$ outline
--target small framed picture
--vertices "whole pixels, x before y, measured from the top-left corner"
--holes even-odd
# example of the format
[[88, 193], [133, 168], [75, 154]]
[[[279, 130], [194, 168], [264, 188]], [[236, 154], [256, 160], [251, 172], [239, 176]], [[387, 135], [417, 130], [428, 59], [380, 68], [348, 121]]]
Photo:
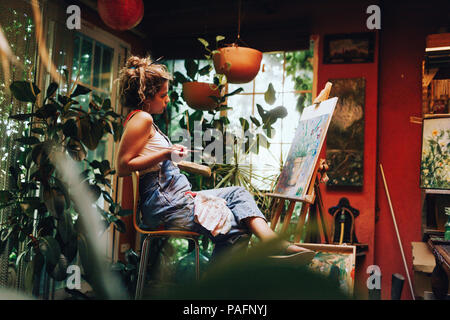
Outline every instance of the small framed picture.
[[325, 35], [324, 40], [324, 47], [323, 64], [337, 64], [360, 63], [370, 63], [374, 61], [375, 33], [373, 32], [366, 33], [346, 34], [339, 34]]

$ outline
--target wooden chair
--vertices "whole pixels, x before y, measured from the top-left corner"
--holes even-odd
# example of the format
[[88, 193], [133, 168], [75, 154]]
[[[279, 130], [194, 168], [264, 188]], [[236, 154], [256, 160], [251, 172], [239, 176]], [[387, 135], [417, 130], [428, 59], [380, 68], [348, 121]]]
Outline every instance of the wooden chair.
[[146, 235], [141, 248], [141, 258], [138, 271], [138, 275], [136, 288], [135, 299], [141, 299], [144, 285], [149, 253], [150, 245], [149, 247], [150, 242], [153, 237], [173, 237], [182, 238], [194, 241], [195, 247], [196, 278], [198, 281], [200, 272], [199, 259], [199, 247], [198, 238], [200, 234], [195, 232], [180, 230], [152, 230], [142, 229], [138, 220], [140, 220], [140, 213], [138, 209], [139, 191], [139, 171], [132, 172], [133, 196], [133, 221], [135, 230], [141, 234]]

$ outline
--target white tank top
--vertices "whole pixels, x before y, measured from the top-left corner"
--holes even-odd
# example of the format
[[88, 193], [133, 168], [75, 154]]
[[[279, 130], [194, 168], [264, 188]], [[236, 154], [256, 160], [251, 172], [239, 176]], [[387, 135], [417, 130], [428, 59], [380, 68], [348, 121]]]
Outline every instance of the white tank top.
[[[150, 138], [148, 140], [146, 144], [142, 150], [139, 155], [144, 156], [163, 150], [160, 148], [165, 147], [169, 147], [172, 145], [169, 140], [164, 137], [156, 126], [154, 126], [155, 132], [155, 134]], [[139, 173], [143, 174], [148, 172], [157, 171], [160, 169], [162, 162], [160, 162], [154, 166], [150, 168], [147, 168]]]

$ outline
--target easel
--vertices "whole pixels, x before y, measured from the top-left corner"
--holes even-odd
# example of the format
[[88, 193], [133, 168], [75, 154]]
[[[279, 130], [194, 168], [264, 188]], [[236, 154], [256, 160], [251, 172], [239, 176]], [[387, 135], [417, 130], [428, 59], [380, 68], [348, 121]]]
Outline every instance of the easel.
[[[293, 211], [297, 202], [303, 202], [295, 232], [294, 238], [294, 242], [299, 242], [302, 236], [303, 229], [308, 211], [309, 213], [308, 223], [311, 227], [307, 230], [308, 232], [307, 237], [311, 238], [317, 236], [319, 232], [317, 217], [317, 211], [319, 212], [319, 216], [322, 228], [322, 233], [326, 243], [329, 243], [327, 228], [323, 213], [323, 204], [319, 184], [319, 183], [327, 180], [326, 171], [328, 168], [325, 159], [319, 159], [316, 164], [308, 190], [304, 198], [292, 198], [277, 194], [270, 193], [266, 193], [266, 195], [273, 197], [275, 202], [273, 207], [274, 209], [271, 222], [271, 229], [275, 231], [277, 225], [284, 207], [286, 199], [290, 202], [284, 218], [281, 234], [285, 234], [290, 223]], [[316, 104], [328, 99], [332, 84], [328, 81], [325, 87], [316, 98], [312, 104]], [[307, 242], [318, 242], [316, 237], [315, 241], [310, 240]]]

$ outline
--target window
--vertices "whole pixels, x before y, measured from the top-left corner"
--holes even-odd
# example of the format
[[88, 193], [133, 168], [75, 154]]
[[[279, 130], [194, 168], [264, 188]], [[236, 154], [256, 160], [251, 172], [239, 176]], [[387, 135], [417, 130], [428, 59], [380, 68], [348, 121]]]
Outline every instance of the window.
[[[226, 112], [230, 121], [229, 130], [240, 129], [241, 125], [239, 120], [241, 117], [247, 119], [251, 125], [250, 116], [258, 117], [257, 104], [262, 106], [266, 111], [279, 106], [284, 106], [287, 110], [288, 115], [274, 124], [275, 134], [268, 140], [270, 144], [268, 149], [260, 148], [258, 155], [252, 154], [249, 160], [250, 164], [250, 169], [255, 179], [252, 183], [262, 190], [268, 190], [276, 177], [280, 174], [282, 166], [287, 156], [303, 108], [312, 103], [313, 80], [314, 71], [313, 69], [314, 44], [312, 40], [309, 49], [304, 51], [278, 52], [263, 53], [260, 72], [252, 82], [244, 84], [228, 84], [228, 93], [242, 87], [244, 91], [228, 98], [227, 105], [233, 109]], [[177, 110], [171, 110], [170, 128], [169, 133], [173, 133], [179, 126], [179, 121], [187, 109], [191, 114], [194, 110], [184, 104]], [[169, 70], [173, 73], [178, 71], [185, 75], [184, 60], [173, 60], [168, 62]], [[276, 101], [271, 105], [265, 102], [264, 95], [271, 83], [275, 91]], [[198, 77], [198, 81], [212, 82], [211, 75]], [[209, 62], [200, 60], [200, 68]], [[210, 114], [203, 112], [206, 119]], [[179, 94], [181, 94], [181, 88], [177, 88]], [[266, 179], [270, 176], [274, 179]]]

